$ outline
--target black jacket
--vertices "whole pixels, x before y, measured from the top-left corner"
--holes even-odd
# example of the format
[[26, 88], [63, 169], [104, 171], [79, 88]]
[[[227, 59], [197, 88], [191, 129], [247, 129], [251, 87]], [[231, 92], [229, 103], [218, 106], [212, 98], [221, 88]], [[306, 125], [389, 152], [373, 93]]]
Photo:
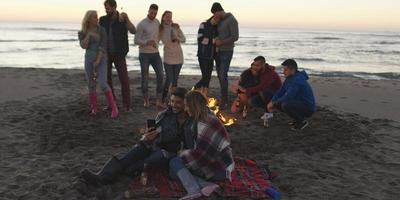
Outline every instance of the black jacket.
[[[128, 30], [126, 26], [126, 22], [120, 22], [119, 20], [115, 20], [112, 26], [112, 30], [114, 45], [115, 52], [117, 55], [126, 56], [129, 50], [128, 37]], [[108, 36], [109, 32], [110, 17], [106, 15], [107, 16], [104, 16], [100, 17], [99, 22], [100, 25], [105, 28], [107, 34]]]
[[198, 51], [197, 55], [199, 58], [210, 59], [214, 59], [216, 54], [216, 47], [213, 43], [213, 39], [217, 37], [218, 35], [217, 29], [217, 25], [212, 25], [211, 20], [211, 18], [206, 21], [201, 23], [199, 27], [198, 34], [197, 43], [198, 41]]

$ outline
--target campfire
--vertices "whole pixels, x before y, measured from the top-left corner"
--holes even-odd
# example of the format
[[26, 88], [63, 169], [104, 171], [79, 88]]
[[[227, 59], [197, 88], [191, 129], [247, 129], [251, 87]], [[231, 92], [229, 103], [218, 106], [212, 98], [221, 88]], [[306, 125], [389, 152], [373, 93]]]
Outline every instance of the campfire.
[[218, 117], [225, 126], [229, 126], [233, 125], [236, 121], [237, 119], [233, 117], [228, 116], [224, 114], [221, 112], [217, 102], [217, 99], [212, 97], [211, 97], [209, 98], [208, 99], [208, 106], [213, 113]]

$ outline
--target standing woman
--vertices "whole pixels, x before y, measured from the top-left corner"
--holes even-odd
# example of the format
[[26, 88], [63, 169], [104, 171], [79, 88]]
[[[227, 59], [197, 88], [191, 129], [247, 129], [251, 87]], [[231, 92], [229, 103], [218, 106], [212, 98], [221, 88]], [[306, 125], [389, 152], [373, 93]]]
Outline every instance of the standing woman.
[[184, 150], [176, 157], [169, 161], [171, 177], [178, 178], [184, 187], [188, 194], [180, 199], [182, 200], [195, 199], [204, 196], [209, 196], [220, 186], [209, 181], [218, 181], [231, 180], [231, 173], [234, 168], [234, 164], [229, 135], [221, 121], [212, 113], [210, 111], [207, 106], [207, 100], [204, 95], [197, 91], [190, 91], [185, 98], [185, 109], [193, 119], [194, 123], [193, 129], [196, 136], [195, 143], [191, 149]]
[[194, 89], [201, 91], [202, 94], [206, 96], [208, 95], [208, 90], [214, 64], [214, 60], [218, 63], [217, 56], [215, 41], [218, 35], [217, 28], [218, 23], [213, 16], [206, 21], [201, 23], [199, 27], [197, 40], [198, 46], [198, 52], [197, 54], [201, 72], [202, 74], [201, 80], [194, 85]]
[[96, 84], [97, 80], [99, 84], [105, 95], [109, 105], [112, 109], [111, 118], [116, 118], [118, 115], [118, 109], [114, 100], [111, 89], [107, 83], [107, 51], [106, 53], [107, 45], [107, 36], [105, 31], [103, 27], [99, 26], [98, 21], [98, 17], [97, 12], [93, 10], [86, 11], [86, 13], [82, 21], [81, 31], [78, 32], [78, 35], [81, 47], [86, 50], [85, 53], [85, 73], [88, 85], [90, 102], [91, 112], [93, 115], [97, 113], [97, 105]]
[[164, 54], [163, 58], [164, 62], [164, 67], [166, 74], [166, 78], [163, 95], [163, 102], [166, 97], [173, 89], [177, 87], [178, 77], [184, 61], [183, 53], [181, 43], [185, 43], [186, 39], [183, 33], [178, 24], [172, 22], [172, 11], [165, 11], [162, 16], [161, 21], [160, 27], [159, 32], [160, 30], [159, 36], [164, 45]]

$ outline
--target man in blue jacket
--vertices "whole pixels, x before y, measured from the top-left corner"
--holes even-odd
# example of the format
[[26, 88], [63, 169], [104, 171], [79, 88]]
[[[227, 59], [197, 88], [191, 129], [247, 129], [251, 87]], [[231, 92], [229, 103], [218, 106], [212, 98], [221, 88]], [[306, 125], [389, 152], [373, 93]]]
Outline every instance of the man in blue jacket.
[[315, 100], [313, 92], [311, 87], [307, 81], [309, 77], [305, 71], [298, 71], [298, 67], [296, 62], [292, 59], [286, 59], [282, 64], [283, 68], [283, 72], [286, 79], [283, 84], [280, 90], [275, 94], [271, 100], [268, 105], [268, 111], [272, 112], [276, 109], [281, 110], [294, 120], [293, 125], [293, 130], [301, 130], [308, 126], [308, 123], [305, 119], [313, 114], [316, 110]]

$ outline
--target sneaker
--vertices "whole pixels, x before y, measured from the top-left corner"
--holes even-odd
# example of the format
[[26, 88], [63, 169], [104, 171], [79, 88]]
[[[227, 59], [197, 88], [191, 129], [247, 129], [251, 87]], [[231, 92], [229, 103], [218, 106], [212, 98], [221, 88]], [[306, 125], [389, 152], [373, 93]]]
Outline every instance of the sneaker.
[[288, 125], [293, 126], [297, 123], [294, 121], [290, 121], [288, 124]]
[[292, 129], [293, 130], [302, 130], [308, 126], [310, 124], [306, 121], [304, 121], [300, 123], [295, 123], [295, 124]]

